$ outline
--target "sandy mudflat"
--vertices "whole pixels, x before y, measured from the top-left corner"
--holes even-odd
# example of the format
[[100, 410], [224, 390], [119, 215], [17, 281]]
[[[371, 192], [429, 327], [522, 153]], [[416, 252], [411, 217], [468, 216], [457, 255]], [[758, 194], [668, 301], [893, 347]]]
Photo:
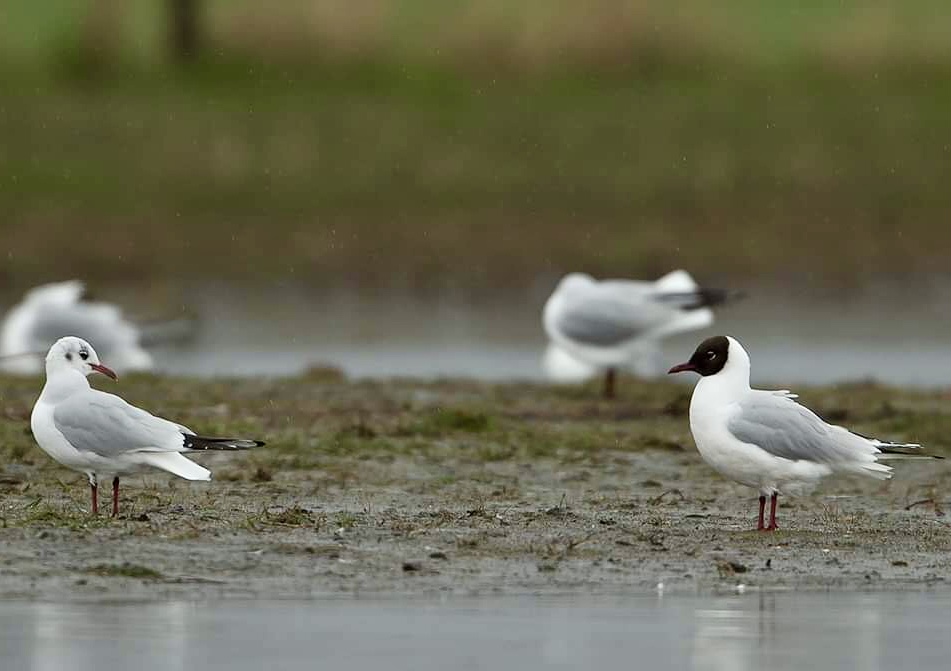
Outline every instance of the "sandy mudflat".
[[[326, 371], [295, 379], [216, 382], [136, 377], [114, 388], [132, 401], [205, 432], [265, 437], [270, 445], [251, 454], [199, 456], [216, 474], [212, 483], [191, 484], [154, 472], [124, 479], [121, 517], [89, 516], [86, 478], [58, 467], [32, 443], [27, 418], [40, 381], [4, 379], [0, 424], [0, 595], [42, 598], [291, 597], [341, 593], [370, 594], [620, 592], [681, 591], [747, 589], [944, 589], [951, 581], [951, 529], [944, 513], [951, 476], [948, 461], [913, 461], [896, 464], [896, 477], [888, 483], [852, 478], [829, 480], [812, 497], [781, 500], [778, 533], [753, 532], [757, 493], [721, 479], [701, 461], [690, 439], [686, 416], [689, 387], [624, 381], [620, 400], [598, 401], [595, 388], [557, 389], [528, 385], [400, 381], [350, 383]], [[918, 440], [946, 454], [951, 426], [951, 403], [940, 394], [853, 385], [801, 390], [803, 400], [830, 419], [881, 438]]]

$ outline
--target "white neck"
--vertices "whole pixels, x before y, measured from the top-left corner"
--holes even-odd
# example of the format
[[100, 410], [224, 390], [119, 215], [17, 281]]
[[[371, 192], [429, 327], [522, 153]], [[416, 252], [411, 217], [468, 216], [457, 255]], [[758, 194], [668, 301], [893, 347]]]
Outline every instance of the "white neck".
[[710, 395], [715, 398], [722, 399], [732, 398], [751, 389], [748, 371], [727, 371], [726, 367], [717, 374], [701, 378], [698, 382], [693, 396], [701, 395], [705, 396]]
[[77, 370], [70, 368], [59, 368], [52, 370], [47, 370], [47, 379], [40, 396], [40, 401], [54, 403], [66, 398], [76, 392], [89, 388], [90, 386], [85, 376]]

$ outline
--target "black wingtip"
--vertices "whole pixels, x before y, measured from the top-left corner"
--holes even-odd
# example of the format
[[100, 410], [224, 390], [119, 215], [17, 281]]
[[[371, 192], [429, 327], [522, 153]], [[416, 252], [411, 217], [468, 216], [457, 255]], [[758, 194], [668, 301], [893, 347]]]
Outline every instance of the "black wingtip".
[[219, 438], [213, 438], [183, 434], [184, 446], [186, 450], [205, 451], [236, 451], [250, 449], [266, 445], [264, 441], [253, 439]]
[[658, 300], [678, 307], [684, 310], [692, 310], [719, 305], [728, 302], [745, 298], [745, 291], [714, 288], [698, 288], [692, 291], [664, 293], [658, 296]]
[[699, 302], [698, 307], [710, 307], [732, 301], [747, 298], [746, 292], [741, 290], [724, 289], [716, 288], [701, 288], [697, 290]]
[[882, 454], [887, 454], [899, 456], [904, 456], [923, 459], [926, 458], [944, 460], [945, 456], [920, 452], [920, 447], [916, 444], [898, 444], [896, 445], [878, 445], [877, 447]]

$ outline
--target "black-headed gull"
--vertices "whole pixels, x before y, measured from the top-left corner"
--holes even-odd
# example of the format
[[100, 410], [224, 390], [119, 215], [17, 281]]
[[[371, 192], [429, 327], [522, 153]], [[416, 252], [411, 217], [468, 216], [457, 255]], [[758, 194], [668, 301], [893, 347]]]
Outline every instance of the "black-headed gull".
[[0, 328], [0, 366], [7, 373], [30, 375], [42, 372], [42, 356], [56, 340], [65, 334], [73, 334], [96, 343], [111, 365], [120, 373], [149, 370], [153, 368], [153, 358], [143, 346], [147, 338], [153, 341], [168, 340], [184, 329], [180, 326], [190, 320], [182, 320], [144, 327], [131, 322], [116, 305], [86, 299], [84, 284], [77, 279], [38, 286], [27, 292], [22, 301], [8, 311]]
[[188, 480], [211, 480], [211, 472], [183, 455], [188, 452], [214, 450], [235, 451], [265, 445], [261, 440], [200, 437], [186, 427], [158, 417], [131, 405], [117, 396], [91, 388], [85, 376], [97, 372], [116, 380], [116, 373], [101, 363], [94, 348], [82, 338], [67, 336], [55, 342], [46, 356], [46, 383], [32, 411], [31, 426], [37, 445], [62, 465], [87, 474], [91, 487], [93, 514], [98, 513], [98, 478], [111, 476], [113, 488], [113, 516], [118, 514], [119, 476], [150, 467], [159, 468]]
[[611, 280], [598, 281], [584, 273], [571, 273], [563, 278], [545, 304], [542, 322], [550, 341], [543, 363], [547, 376], [556, 381], [567, 382], [585, 380], [601, 371], [605, 373], [604, 396], [614, 396], [615, 373], [617, 369], [630, 366], [638, 367], [643, 372], [656, 356], [660, 340], [670, 335], [704, 328], [712, 324], [714, 317], [710, 307], [740, 294], [718, 289], [701, 288], [685, 270], [676, 270], [655, 281]]
[[[842, 427], [828, 424], [795, 400], [796, 396], [785, 390], [771, 391], [750, 388], [750, 358], [736, 338], [716, 335], [701, 342], [688, 362], [672, 367], [668, 373], [691, 371], [701, 375], [692, 396], [689, 413], [691, 431], [701, 456], [722, 475], [760, 491], [758, 530], [776, 530], [776, 509], [778, 494], [799, 494], [809, 492], [822, 477], [835, 473], [859, 474], [883, 480], [891, 477], [892, 468], [879, 462], [884, 459], [928, 455], [915, 454], [919, 444], [882, 442], [853, 433]], [[767, 495], [770, 499], [770, 519], [768, 525], [763, 522]]]

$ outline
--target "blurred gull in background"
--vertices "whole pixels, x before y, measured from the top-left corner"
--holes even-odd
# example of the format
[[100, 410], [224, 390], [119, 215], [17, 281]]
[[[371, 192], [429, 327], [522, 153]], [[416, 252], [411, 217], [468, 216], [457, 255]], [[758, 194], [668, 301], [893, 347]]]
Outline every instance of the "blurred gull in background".
[[548, 377], [557, 382], [581, 382], [601, 372], [605, 373], [604, 396], [610, 398], [614, 396], [615, 375], [618, 368], [629, 368], [644, 376], [660, 372], [653, 369], [659, 354], [660, 340], [665, 337], [710, 326], [715, 318], [710, 307], [741, 295], [737, 292], [699, 287], [685, 270], [676, 270], [654, 281], [620, 280], [598, 281], [584, 273], [571, 273], [561, 280], [544, 307], [543, 323], [550, 342], [542, 362]]
[[43, 357], [50, 346], [63, 335], [73, 334], [96, 343], [118, 372], [149, 371], [153, 366], [152, 356], [143, 347], [147, 338], [151, 340], [159, 340], [172, 331], [163, 324], [148, 327], [149, 332], [155, 331], [153, 339], [144, 328], [127, 319], [120, 308], [111, 304], [86, 300], [84, 282], [72, 280], [38, 286], [28, 291], [22, 301], [8, 311], [0, 328], [0, 370], [9, 373], [25, 375], [39, 374], [43, 369]]

